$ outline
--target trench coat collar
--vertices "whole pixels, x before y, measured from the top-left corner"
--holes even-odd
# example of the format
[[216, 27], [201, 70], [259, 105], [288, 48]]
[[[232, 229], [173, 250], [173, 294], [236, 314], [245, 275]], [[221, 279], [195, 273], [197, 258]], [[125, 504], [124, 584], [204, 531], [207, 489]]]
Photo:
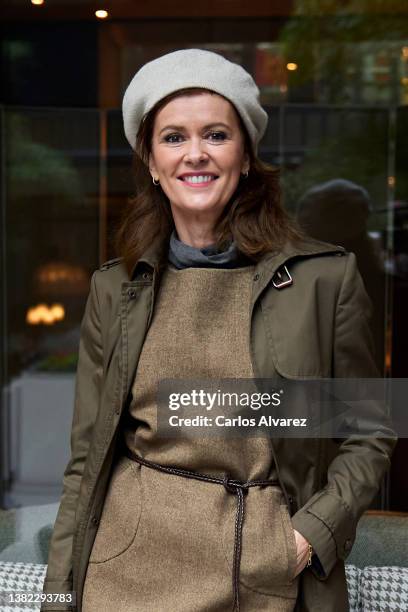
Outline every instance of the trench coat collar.
[[147, 266], [158, 272], [167, 262], [167, 256], [169, 245], [169, 237], [165, 240], [160, 236], [156, 236], [150, 245], [139, 259], [132, 266], [131, 270], [130, 281], [134, 280], [138, 273], [138, 270], [146, 267]]
[[[260, 261], [255, 264], [255, 273], [260, 281], [260, 285], [269, 282], [275, 272], [289, 260], [295, 257], [312, 256], [327, 253], [345, 253], [344, 247], [317, 240], [310, 237], [306, 237], [295, 244], [287, 240], [280, 249], [265, 254]], [[133, 264], [130, 280], [134, 280], [138, 273], [138, 269], [143, 269], [147, 266], [155, 272], [160, 272], [161, 269], [167, 265], [167, 257], [169, 245], [169, 238], [165, 239], [159, 236], [157, 236], [139, 259]]]

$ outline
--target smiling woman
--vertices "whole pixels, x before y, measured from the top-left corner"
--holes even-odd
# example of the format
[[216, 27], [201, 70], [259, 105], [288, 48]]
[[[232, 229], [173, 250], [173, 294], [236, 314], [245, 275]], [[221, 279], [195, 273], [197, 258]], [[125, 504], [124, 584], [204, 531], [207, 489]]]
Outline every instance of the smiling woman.
[[214, 227], [235, 190], [241, 175], [249, 172], [249, 157], [245, 150], [245, 142], [236, 112], [230, 102], [221, 96], [204, 90], [198, 93], [180, 96], [167, 103], [157, 114], [155, 120], [149, 164], [153, 178], [160, 181], [161, 187], [167, 196], [179, 239], [193, 247], [200, 248], [215, 242]]
[[[256, 262], [268, 252], [281, 248], [287, 241], [296, 242], [304, 236], [282, 206], [280, 192], [279, 169], [264, 163], [256, 156], [258, 143], [265, 128], [265, 114], [258, 114], [254, 123], [244, 121], [247, 111], [240, 113], [230, 99], [208, 87], [184, 87], [173, 89], [173, 85], [166, 85], [169, 92], [150, 106], [140, 119], [136, 130], [131, 119], [133, 113], [125, 114], [125, 132], [135, 153], [133, 158], [134, 194], [123, 211], [122, 218], [115, 235], [115, 249], [123, 258], [130, 273], [139, 258], [155, 239], [167, 240], [171, 232], [176, 239], [179, 229], [175, 224], [175, 215], [180, 221], [180, 231], [189, 244], [197, 248], [213, 243], [214, 250], [223, 251], [231, 244], [232, 236], [239, 251]], [[143, 68], [134, 76], [134, 86], [142, 87]], [[129, 87], [124, 98], [124, 110], [129, 103], [133, 89]], [[193, 236], [182, 218], [190, 221], [196, 229]], [[206, 176], [220, 177], [210, 184], [202, 183]], [[244, 76], [240, 86], [248, 87], [247, 81]], [[184, 180], [188, 176], [199, 176], [195, 179]], [[213, 88], [216, 81], [210, 77]], [[258, 122], [260, 131], [254, 129]]]
[[[134, 152], [135, 192], [116, 232], [117, 258], [95, 271], [82, 326], [72, 438], [72, 456], [65, 472], [64, 491], [51, 542], [45, 588], [46, 593], [77, 591], [76, 612], [225, 612], [229, 610], [251, 612], [346, 612], [348, 608], [344, 558], [351, 548], [358, 519], [370, 503], [388, 466], [395, 440], [352, 437], [343, 441], [271, 438], [261, 431], [246, 437], [230, 434], [242, 424], [241, 405], [232, 404], [217, 436], [205, 437], [210, 417], [190, 423], [171, 440], [158, 428], [158, 389], [162, 379], [205, 380], [215, 381], [247, 379], [258, 392], [259, 379], [375, 376], [368, 325], [369, 302], [353, 256], [340, 247], [306, 238], [295, 226], [281, 205], [278, 170], [261, 162], [256, 148], [267, 127], [267, 115], [259, 103], [259, 89], [245, 69], [214, 53], [196, 48], [173, 52], [146, 64], [132, 79], [123, 99], [124, 128]], [[52, 603], [44, 603], [41, 610], [52, 610]]]

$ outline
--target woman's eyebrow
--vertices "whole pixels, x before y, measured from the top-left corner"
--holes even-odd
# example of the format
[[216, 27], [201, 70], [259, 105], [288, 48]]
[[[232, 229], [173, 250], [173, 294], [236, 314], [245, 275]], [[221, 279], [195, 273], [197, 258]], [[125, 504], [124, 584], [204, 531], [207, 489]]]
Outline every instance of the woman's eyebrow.
[[[222, 122], [215, 122], [217, 123], [212, 123], [205, 125], [202, 129], [204, 130], [215, 127], [220, 126], [230, 129], [230, 126]], [[185, 129], [184, 126], [171, 125], [167, 125], [160, 130], [159, 134], [168, 129], [176, 130], [181, 131]]]

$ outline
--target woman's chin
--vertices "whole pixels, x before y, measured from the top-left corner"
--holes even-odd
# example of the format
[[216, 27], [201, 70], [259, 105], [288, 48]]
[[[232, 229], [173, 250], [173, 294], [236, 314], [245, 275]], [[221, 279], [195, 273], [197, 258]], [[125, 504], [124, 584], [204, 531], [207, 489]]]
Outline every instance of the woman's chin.
[[221, 205], [216, 202], [200, 201], [199, 199], [195, 200], [193, 197], [188, 203], [178, 204], [177, 205], [173, 204], [172, 207], [175, 214], [190, 215], [195, 213], [210, 214], [219, 214], [226, 205]]

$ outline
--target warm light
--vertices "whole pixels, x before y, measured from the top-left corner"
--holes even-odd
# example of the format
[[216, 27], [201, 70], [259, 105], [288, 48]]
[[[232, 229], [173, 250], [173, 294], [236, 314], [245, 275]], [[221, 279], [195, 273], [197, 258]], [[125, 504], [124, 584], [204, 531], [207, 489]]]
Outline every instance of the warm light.
[[63, 261], [53, 261], [47, 264], [43, 264], [35, 271], [34, 278], [36, 289], [44, 299], [61, 299], [68, 295], [86, 295], [89, 289], [89, 273], [78, 265], [67, 263]]
[[31, 3], [34, 5], [42, 5], [44, 4], [44, 0], [31, 0]]
[[402, 50], [402, 54], [404, 58], [408, 58], [408, 47], [403, 47]]
[[288, 63], [286, 67], [287, 67], [288, 70], [292, 71], [297, 70], [298, 66], [296, 63], [295, 63], [289, 62], [291, 63]]
[[104, 10], [97, 10], [95, 13], [96, 17], [100, 19], [106, 19], [108, 16], [108, 11]]
[[51, 306], [51, 312], [53, 316], [54, 320], [62, 320], [64, 317], [65, 313], [64, 309], [62, 305], [56, 303]]
[[36, 306], [28, 309], [26, 317], [26, 322], [31, 325], [37, 325], [43, 323], [47, 325], [52, 325], [57, 321], [62, 320], [65, 316], [65, 311], [62, 305], [58, 303], [54, 303], [50, 308], [45, 303], [41, 303]]
[[388, 176], [388, 184], [390, 187], [394, 187], [395, 185], [395, 177], [393, 176]]

